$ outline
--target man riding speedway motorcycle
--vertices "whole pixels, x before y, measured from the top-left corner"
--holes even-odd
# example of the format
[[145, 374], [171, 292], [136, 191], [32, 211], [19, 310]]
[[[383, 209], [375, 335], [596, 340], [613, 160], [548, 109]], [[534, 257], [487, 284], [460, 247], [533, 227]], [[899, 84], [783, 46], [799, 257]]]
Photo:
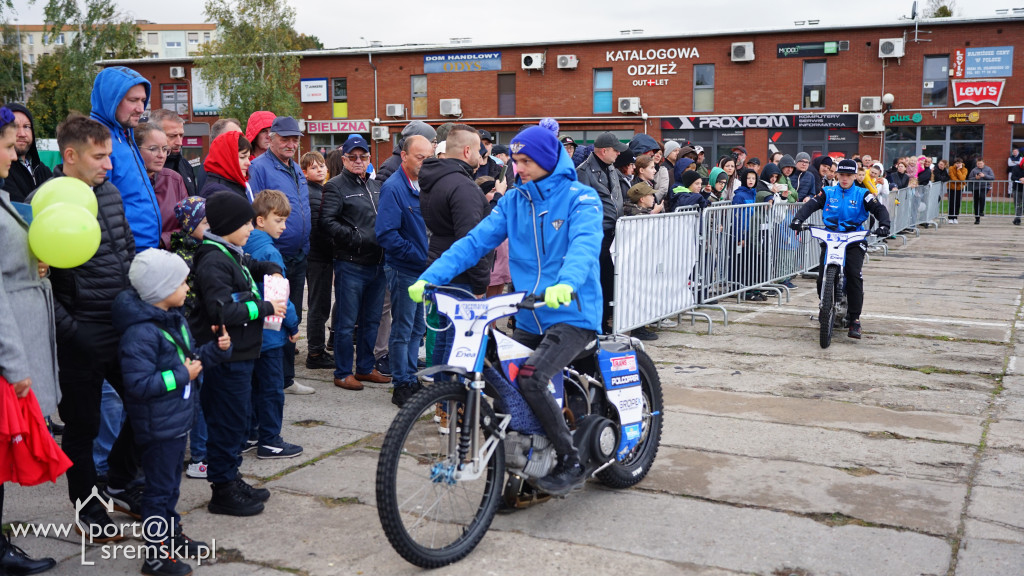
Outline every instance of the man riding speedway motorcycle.
[[[522, 395], [541, 423], [560, 458], [550, 474], [535, 481], [538, 489], [553, 495], [563, 495], [583, 485], [585, 478], [568, 426], [553, 396], [548, 390], [548, 381], [586, 348], [595, 344], [602, 313], [602, 294], [599, 280], [598, 264], [602, 238], [602, 205], [596, 190], [578, 182], [573, 163], [553, 132], [541, 126], [533, 126], [522, 131], [511, 141], [510, 148], [521, 182], [503, 196], [490, 214], [432, 264], [408, 290], [413, 301], [421, 302], [426, 284], [444, 285], [508, 238], [510, 271], [515, 286], [539, 295], [542, 289], [547, 307], [518, 312], [513, 338], [535, 350], [519, 369], [518, 382]], [[571, 304], [573, 293], [577, 295], [578, 304]]]

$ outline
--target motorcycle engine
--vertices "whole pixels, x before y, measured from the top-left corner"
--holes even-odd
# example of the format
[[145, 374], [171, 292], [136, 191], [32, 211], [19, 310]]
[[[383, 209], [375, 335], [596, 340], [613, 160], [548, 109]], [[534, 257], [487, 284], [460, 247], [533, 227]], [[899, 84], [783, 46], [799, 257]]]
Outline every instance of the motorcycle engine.
[[540, 478], [546, 476], [555, 466], [557, 457], [554, 447], [546, 436], [538, 434], [525, 434], [513, 431], [508, 433], [505, 439], [505, 446], [506, 464], [510, 471], [528, 478]]

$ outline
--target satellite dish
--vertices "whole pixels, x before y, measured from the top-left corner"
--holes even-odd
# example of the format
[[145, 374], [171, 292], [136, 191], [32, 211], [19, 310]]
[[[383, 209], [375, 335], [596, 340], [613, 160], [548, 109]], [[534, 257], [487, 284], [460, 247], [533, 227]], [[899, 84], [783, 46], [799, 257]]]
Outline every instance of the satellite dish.
[[917, 15], [917, 6], [918, 4], [916, 0], [915, 0], [912, 5], [911, 19], [916, 21]]

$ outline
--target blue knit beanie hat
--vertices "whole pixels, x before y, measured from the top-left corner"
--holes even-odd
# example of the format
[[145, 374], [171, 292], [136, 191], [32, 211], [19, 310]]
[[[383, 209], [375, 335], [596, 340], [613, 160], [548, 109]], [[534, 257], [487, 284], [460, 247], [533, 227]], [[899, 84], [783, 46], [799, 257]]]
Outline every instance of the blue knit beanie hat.
[[529, 157], [542, 168], [549, 173], [553, 171], [559, 160], [559, 156], [563, 149], [556, 136], [547, 128], [540, 126], [533, 126], [522, 131], [513, 138], [509, 146], [511, 154], [523, 154]]

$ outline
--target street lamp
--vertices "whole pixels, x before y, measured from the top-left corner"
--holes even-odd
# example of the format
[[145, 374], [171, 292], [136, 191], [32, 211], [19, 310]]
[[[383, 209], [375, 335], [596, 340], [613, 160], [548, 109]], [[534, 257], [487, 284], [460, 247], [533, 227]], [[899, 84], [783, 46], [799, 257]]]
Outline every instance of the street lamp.
[[889, 93], [885, 93], [881, 99], [886, 108], [885, 107], [886, 112], [890, 111], [895, 98], [893, 94]]
[[16, 27], [18, 39], [19, 55], [19, 64], [21, 80], [21, 103], [26, 104], [26, 99], [24, 79], [24, 72], [22, 50], [22, 42], [20, 32], [20, 26], [19, 19], [15, 18]]

